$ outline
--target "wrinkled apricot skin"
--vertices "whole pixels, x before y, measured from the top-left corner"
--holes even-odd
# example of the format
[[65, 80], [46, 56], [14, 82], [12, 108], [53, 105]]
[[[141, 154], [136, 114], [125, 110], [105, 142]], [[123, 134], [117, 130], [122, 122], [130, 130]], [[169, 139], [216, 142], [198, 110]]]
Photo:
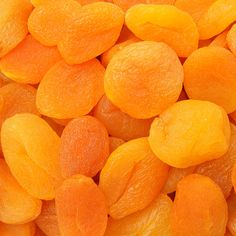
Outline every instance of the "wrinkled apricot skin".
[[104, 236], [113, 236], [144, 235], [148, 235], [153, 236], [157, 235], [166, 236], [171, 236], [170, 219], [169, 221], [171, 209], [173, 204], [170, 198], [164, 194], [160, 194], [160, 196], [151, 203], [148, 207], [143, 210], [123, 218], [124, 219], [116, 220], [109, 218], [106, 232]]
[[229, 121], [227, 115], [223, 109], [215, 104], [206, 101], [190, 100], [185, 100], [176, 103], [160, 115], [160, 117], [154, 120], [151, 126], [149, 139], [148, 139], [152, 150], [162, 161], [176, 168], [185, 168], [199, 164], [211, 160], [219, 158], [226, 153], [229, 147], [230, 139], [230, 130]]
[[131, 140], [137, 138], [144, 137], [148, 136], [150, 127], [153, 120], [154, 119], [136, 119], [126, 114], [119, 109], [115, 106], [108, 100], [106, 96], [103, 96], [96, 106], [93, 111], [93, 115], [104, 124], [109, 134], [116, 137], [126, 140]]
[[[0, 179], [1, 183], [0, 192], [0, 221], [9, 224], [23, 224], [29, 222], [33, 220], [40, 214], [41, 208], [41, 201], [31, 196], [19, 185], [11, 174], [9, 169], [4, 160], [0, 158]], [[0, 231], [1, 229], [1, 223], [0, 225]]]
[[13, 49], [24, 39], [28, 32], [27, 23], [28, 18], [33, 7], [31, 5], [29, 0], [1, 0], [0, 3], [0, 10], [1, 8], [0, 17], [0, 58], [5, 55]]
[[131, 7], [138, 4], [145, 4], [143, 3], [150, 4], [174, 4], [175, 0], [113, 0], [114, 4], [118, 5], [120, 7], [125, 11], [129, 9]]
[[145, 5], [141, 4], [132, 7], [127, 11], [125, 19], [126, 24], [129, 29], [139, 38], [143, 40], [149, 40], [154, 41], [163, 42], [167, 44], [174, 49], [179, 57], [186, 57], [190, 55], [193, 51], [197, 49], [199, 36], [198, 34], [197, 27], [192, 18], [189, 14], [173, 6], [169, 5]]
[[182, 89], [183, 75], [183, 68], [175, 52], [165, 44], [156, 42], [146, 41], [142, 42], [134, 43], [126, 47], [115, 55], [114, 56], [107, 67], [105, 74], [105, 92], [108, 99], [122, 111], [135, 118], [140, 119], [147, 119], [155, 116], [159, 114], [178, 99]]
[[128, 142], [120, 146], [113, 152], [111, 154], [101, 172], [99, 185], [106, 197], [108, 203], [110, 216], [115, 219], [119, 219], [143, 209], [157, 197], [161, 190], [167, 178], [169, 167], [160, 161], [151, 151], [148, 143], [147, 138], [140, 138]]
[[46, 46], [56, 46], [63, 37], [67, 31], [68, 25], [72, 24], [73, 20], [76, 19], [76, 16], [80, 8], [80, 4], [74, 0], [47, 0], [41, 5], [39, 4], [32, 12], [28, 20], [28, 25], [29, 31], [33, 37], [37, 40], [42, 44]]
[[42, 206], [42, 210], [40, 215], [37, 217], [36, 221], [35, 221], [38, 227], [48, 236], [60, 236], [60, 232], [59, 231], [57, 218], [55, 205], [55, 201], [45, 201]]
[[29, 85], [23, 85], [15, 83], [10, 83], [0, 88], [0, 127], [4, 121], [8, 118], [18, 113], [32, 113], [36, 115], [40, 115], [36, 107], [36, 89], [33, 87]]
[[229, 51], [224, 48], [220, 47], [205, 47], [195, 51], [185, 62], [183, 66], [184, 68], [184, 73], [185, 77], [184, 82], [184, 87], [186, 92], [191, 99], [205, 100], [213, 102], [221, 106], [225, 109], [228, 114], [236, 110], [236, 79], [235, 81], [236, 73], [236, 57]]
[[180, 181], [177, 187], [176, 195], [173, 206], [171, 216], [171, 224], [173, 236], [205, 235], [217, 236], [221, 236], [225, 234], [228, 216], [227, 205], [226, 201], [219, 187], [209, 178], [201, 175], [194, 174], [186, 177]]
[[109, 154], [109, 141], [108, 134], [105, 128], [96, 118], [89, 116], [85, 116], [73, 120], [66, 126], [62, 134], [61, 139], [61, 143], [59, 153], [62, 175], [65, 177], [69, 177], [76, 174], [82, 174], [90, 177], [94, 177], [103, 167]]
[[34, 236], [35, 234], [35, 224], [32, 222], [30, 223], [18, 225], [9, 225], [1, 223], [0, 224], [0, 228], [1, 236]]
[[17, 82], [22, 83], [36, 84], [40, 82], [40, 81], [49, 69], [57, 62], [61, 60], [61, 57], [57, 49], [53, 47], [52, 48], [46, 47], [42, 45], [32, 38], [29, 34], [20, 44], [9, 53], [0, 60], [0, 70], [9, 78]]
[[80, 236], [102, 236], [104, 235], [107, 223], [107, 212], [106, 201], [104, 195], [93, 181], [93, 180], [87, 177], [80, 175], [76, 175], [64, 181], [61, 187], [58, 189], [55, 200], [56, 202], [56, 210], [58, 218], [59, 227], [61, 235]]
[[175, 192], [177, 187], [178, 182], [186, 176], [193, 173], [195, 169], [195, 166], [191, 167], [185, 168], [171, 168], [169, 172], [168, 178], [166, 182], [164, 187], [163, 188], [162, 192], [168, 194]]
[[[103, 78], [105, 70], [97, 59], [92, 60], [87, 62], [79, 65], [67, 65], [63, 60], [54, 65], [46, 74], [39, 85], [37, 92], [36, 103], [37, 107], [41, 114], [54, 118], [61, 119], [67, 119], [76, 118], [80, 116], [88, 114], [100, 99], [104, 93], [103, 84]], [[64, 105], [66, 100], [66, 106]]]
[[122, 10], [114, 4], [102, 2], [98, 2], [83, 6], [77, 14], [77, 17], [72, 24], [68, 25], [68, 31], [64, 35], [62, 39], [58, 44], [58, 48], [62, 56], [67, 63], [72, 64], [79, 64], [85, 62], [94, 58], [105, 52], [107, 50], [114, 45], [118, 38], [123, 25], [124, 19], [124, 14]]
[[28, 113], [22, 113], [9, 118], [2, 124], [1, 139], [2, 147], [5, 159], [13, 175], [24, 189], [34, 197], [45, 200], [50, 200], [54, 198], [55, 194], [55, 190], [61, 179], [61, 171], [60, 171], [58, 154], [59, 150], [60, 139], [53, 129], [47, 124], [47, 122], [35, 115]]
[[195, 172], [196, 173], [207, 176], [209, 177], [219, 185], [226, 199], [229, 196], [232, 188], [232, 183], [231, 178], [233, 166], [236, 161], [236, 128], [235, 126], [231, 124], [231, 135], [230, 146], [226, 154], [218, 159], [203, 163], [200, 165], [196, 167]]

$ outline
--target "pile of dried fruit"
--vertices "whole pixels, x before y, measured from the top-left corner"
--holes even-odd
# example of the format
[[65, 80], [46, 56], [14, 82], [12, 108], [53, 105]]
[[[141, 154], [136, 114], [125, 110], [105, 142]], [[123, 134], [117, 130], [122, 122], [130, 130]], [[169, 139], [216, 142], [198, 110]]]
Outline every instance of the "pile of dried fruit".
[[236, 44], [236, 0], [109, 0], [99, 2], [94, 0], [0, 0], [0, 120], [1, 140], [0, 157], [0, 236], [192, 236], [236, 236]]

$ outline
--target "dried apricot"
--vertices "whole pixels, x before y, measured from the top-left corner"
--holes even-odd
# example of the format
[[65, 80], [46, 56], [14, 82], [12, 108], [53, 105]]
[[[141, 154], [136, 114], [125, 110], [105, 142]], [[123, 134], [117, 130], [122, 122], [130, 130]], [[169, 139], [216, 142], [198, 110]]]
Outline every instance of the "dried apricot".
[[82, 174], [91, 177], [95, 176], [103, 167], [109, 154], [109, 141], [108, 134], [104, 126], [95, 118], [91, 116], [84, 116], [73, 120], [66, 126], [62, 134], [59, 155], [62, 173], [63, 177], [69, 177], [76, 174]]
[[236, 55], [236, 25], [235, 23], [229, 31], [228, 30], [227, 38], [226, 38], [229, 49], [233, 52], [234, 55]]
[[201, 175], [194, 174], [188, 176], [181, 180], [178, 184], [175, 198], [172, 210], [171, 217], [171, 224], [173, 236], [206, 235], [217, 236], [221, 236], [225, 234], [228, 215], [227, 206], [226, 200], [225, 200], [220, 188], [209, 178]]
[[61, 60], [61, 57], [56, 47], [46, 47], [42, 45], [34, 39], [29, 34], [20, 44], [9, 53], [0, 60], [0, 69], [3, 74], [15, 81], [20, 83], [24, 83], [35, 84], [39, 83], [48, 70], [57, 62]]
[[80, 236], [103, 236], [106, 228], [107, 222], [107, 212], [106, 201], [104, 195], [93, 181], [92, 179], [81, 175], [76, 175], [64, 181], [61, 187], [57, 191], [55, 200], [56, 202], [56, 210], [58, 218], [59, 227], [61, 235]]
[[213, 102], [221, 106], [225, 109], [228, 114], [236, 110], [236, 79], [235, 81], [236, 73], [236, 57], [229, 51], [224, 48], [220, 47], [205, 47], [199, 49], [192, 53], [190, 57], [188, 57], [183, 66], [185, 78], [184, 79], [184, 87], [187, 94], [190, 98], [194, 99], [205, 100]]
[[169, 197], [163, 194], [159, 194], [161, 195], [156, 199], [147, 207], [145, 209], [131, 215], [127, 216], [120, 220], [116, 220], [109, 218], [106, 232], [104, 236], [114, 236], [143, 235], [150, 235], [171, 236], [170, 221], [170, 214], [173, 203]]
[[182, 89], [183, 75], [183, 68], [175, 52], [170, 47], [163, 43], [146, 41], [142, 42], [134, 43], [126, 47], [115, 55], [110, 62], [107, 67], [105, 75], [105, 91], [106, 95], [110, 101], [124, 112], [135, 118], [144, 119], [153, 117], [159, 114], [178, 99]]
[[[150, 40], [154, 41], [163, 42], [167, 44], [176, 51], [179, 57], [185, 57], [189, 56], [192, 52], [198, 48], [198, 41], [199, 37], [197, 27], [192, 18], [189, 14], [173, 6], [169, 5], [147, 5], [141, 4], [131, 7], [127, 12], [125, 18], [125, 22], [128, 28], [139, 38], [143, 40]], [[165, 58], [168, 59], [169, 58], [166, 54]]]
[[149, 146], [147, 138], [141, 138], [139, 139], [132, 140], [120, 146], [113, 152], [111, 154], [101, 172], [99, 185], [106, 197], [108, 203], [110, 216], [115, 219], [119, 219], [143, 209], [146, 207], [157, 197], [166, 181], [169, 167], [158, 159], [152, 152]]
[[55, 195], [55, 189], [61, 180], [61, 174], [58, 155], [60, 140], [58, 136], [47, 123], [47, 122], [35, 115], [27, 113], [22, 114], [18, 114], [5, 120], [2, 126], [1, 135], [1, 140], [4, 156], [9, 167], [13, 175], [24, 189], [33, 196], [40, 199], [49, 200], [53, 199]]
[[109, 147], [110, 153], [111, 153], [120, 146], [126, 142], [122, 139], [114, 137], [109, 137]]
[[95, 107], [93, 115], [104, 124], [109, 134], [116, 137], [126, 140], [126, 141], [129, 140], [137, 138], [144, 137], [148, 136], [150, 127], [153, 120], [154, 119], [136, 119], [132, 117], [131, 117], [123, 112], [115, 106], [108, 100], [106, 96], [103, 96], [102, 98]]
[[118, 38], [123, 25], [124, 19], [124, 13], [120, 8], [113, 4], [104, 2], [96, 2], [98, 3], [93, 3], [83, 6], [80, 10], [76, 15], [77, 18], [70, 24], [65, 26], [68, 28], [62, 39], [58, 44], [58, 48], [62, 56], [68, 64], [79, 64], [92, 59], [99, 55], [103, 53], [107, 50], [114, 45]]
[[225, 31], [215, 37], [209, 45], [210, 46], [215, 46], [222, 47], [228, 49], [227, 41], [226, 37], [227, 39], [228, 30], [225, 30]]
[[79, 117], [79, 116], [88, 114], [96, 104], [102, 96], [104, 92], [103, 85], [103, 78], [105, 70], [97, 59], [92, 60], [87, 62], [79, 65], [67, 65], [63, 60], [54, 65], [46, 74], [39, 85], [37, 93], [36, 102], [38, 108], [41, 114], [54, 118], [61, 119], [66, 119]]
[[229, 196], [232, 188], [232, 183], [231, 178], [233, 166], [236, 161], [236, 127], [233, 125], [231, 125], [231, 137], [230, 146], [226, 154], [220, 158], [219, 159], [206, 162], [196, 167], [195, 172], [199, 174], [204, 175], [209, 177], [219, 185], [226, 198]]
[[[40, 214], [41, 208], [41, 201], [35, 198], [30, 195], [19, 185], [10, 172], [8, 167], [3, 159], [0, 159], [0, 180], [1, 184], [0, 191], [0, 221], [9, 224], [23, 224], [29, 222], [33, 220]], [[2, 232], [1, 229], [1, 224], [0, 227], [0, 232]]]
[[42, 206], [42, 210], [40, 215], [37, 217], [36, 222], [37, 226], [48, 236], [60, 236], [60, 235], [57, 218], [55, 205], [55, 201], [44, 201]]
[[233, 236], [235, 236], [236, 234], [236, 196], [235, 192], [232, 192], [232, 193], [228, 199], [227, 198], [228, 210], [228, 220], [227, 227], [229, 231], [230, 231]]
[[32, 222], [30, 223], [18, 225], [12, 225], [0, 223], [0, 228], [1, 236], [34, 236], [35, 234], [35, 224]]
[[125, 11], [129, 9], [131, 7], [138, 4], [174, 4], [175, 0], [113, 0], [114, 3], [120, 7]]
[[0, 57], [4, 56], [5, 55], [13, 49], [24, 39], [28, 32], [27, 23], [28, 18], [33, 8], [29, 0], [1, 0], [0, 3], [0, 10], [1, 8], [0, 15]]
[[164, 162], [174, 167], [180, 168], [184, 168], [196, 165], [211, 160], [219, 158], [226, 153], [229, 147], [230, 139], [230, 127], [227, 115], [223, 109], [215, 104], [206, 101], [190, 100], [185, 100], [176, 103], [160, 115], [160, 117], [155, 119], [151, 125], [149, 141], [152, 151]]
[[193, 173], [195, 169], [195, 166], [191, 167], [185, 168], [174, 168], [174, 167], [170, 169], [168, 178], [162, 191], [164, 193], [169, 194], [175, 192], [177, 187], [178, 182], [184, 178], [184, 177]]
[[44, 4], [36, 6], [32, 12], [28, 20], [28, 25], [29, 31], [33, 37], [41, 43], [46, 46], [56, 46], [63, 37], [66, 32], [67, 32], [68, 28], [76, 18], [77, 15], [80, 8], [80, 4], [74, 0], [58, 0], [54, 1], [50, 0], [44, 2]]

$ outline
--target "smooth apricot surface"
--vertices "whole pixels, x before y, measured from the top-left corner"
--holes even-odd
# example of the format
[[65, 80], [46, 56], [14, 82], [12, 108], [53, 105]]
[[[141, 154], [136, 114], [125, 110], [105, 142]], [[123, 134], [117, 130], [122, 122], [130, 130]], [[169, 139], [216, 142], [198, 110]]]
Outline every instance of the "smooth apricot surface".
[[161, 195], [156, 199], [147, 207], [145, 209], [131, 215], [127, 216], [120, 220], [116, 220], [109, 218], [106, 232], [104, 236], [118, 236], [139, 235], [148, 235], [153, 236], [157, 235], [164, 236], [171, 236], [170, 221], [170, 214], [173, 203], [169, 197], [163, 194], [159, 194]]
[[99, 185], [106, 197], [108, 203], [110, 216], [115, 219], [119, 219], [143, 209], [146, 207], [157, 197], [166, 181], [169, 167], [158, 159], [152, 152], [148, 143], [147, 138], [141, 138], [139, 139], [132, 140], [120, 146], [113, 152], [111, 154], [101, 172]]
[[7, 119], [2, 125], [1, 136], [2, 149], [7, 163], [13, 175], [24, 189], [34, 197], [45, 200], [52, 200], [55, 196], [55, 190], [61, 179], [61, 170], [60, 172], [58, 153], [59, 149], [60, 139], [56, 133], [47, 123], [47, 122], [35, 115], [28, 113], [24, 113], [22, 114], [18, 114]]
[[93, 112], [93, 115], [104, 124], [109, 134], [116, 137], [126, 140], [131, 140], [137, 138], [144, 137], [148, 136], [150, 127], [153, 120], [154, 119], [136, 119], [128, 115], [115, 106], [108, 100], [106, 96], [103, 96], [96, 106]]
[[184, 68], [184, 73], [185, 77], [184, 82], [184, 87], [186, 92], [190, 98], [194, 99], [205, 100], [213, 102], [221, 106], [225, 109], [228, 114], [236, 110], [236, 79], [235, 81], [236, 73], [236, 57], [229, 51], [224, 48], [220, 47], [205, 47], [197, 50], [188, 57], [183, 66]]
[[178, 184], [175, 198], [172, 210], [171, 217], [171, 224], [173, 236], [206, 235], [217, 236], [221, 236], [225, 234], [228, 216], [227, 205], [226, 201], [223, 194], [218, 186], [210, 178], [200, 175], [194, 174], [188, 176], [181, 180]]
[[102, 96], [104, 92], [103, 85], [103, 78], [105, 70], [97, 59], [92, 60], [87, 62], [79, 65], [69, 65], [62, 61], [59, 62], [52, 67], [46, 74], [40, 84], [37, 92], [36, 103], [39, 110], [42, 114], [53, 118], [62, 119], [76, 118], [77, 117], [88, 114], [96, 104]]
[[30, 223], [18, 225], [14, 225], [0, 223], [0, 230], [1, 236], [34, 236], [35, 234], [35, 224], [32, 222], [30, 222]]
[[[0, 189], [0, 221], [9, 224], [23, 224], [29, 222], [33, 220], [40, 214], [41, 208], [41, 201], [35, 198], [30, 195], [20, 186], [12, 175], [7, 165], [3, 159], [0, 159], [0, 180], [1, 184]], [[0, 233], [1, 231], [1, 224], [0, 226]]]
[[159, 114], [169, 106], [173, 104], [178, 98], [182, 89], [183, 75], [183, 68], [175, 52], [170, 47], [163, 43], [148, 41], [144, 41], [142, 42], [134, 43], [126, 47], [115, 55], [114, 56], [107, 67], [105, 75], [105, 91], [106, 95], [110, 101], [124, 112], [135, 118], [144, 119], [153, 117]]
[[199, 37], [197, 27], [192, 18], [189, 14], [173, 6], [169, 5], [154, 5], [150, 4], [146, 5], [140, 4], [130, 8], [127, 12], [125, 18], [125, 22], [128, 28], [139, 38], [143, 40], [147, 40], [154, 41], [163, 42], [167, 44], [172, 48], [173, 48], [179, 57], [186, 57], [190, 55], [193, 51], [197, 49], [198, 45], [198, 41]]
[[39, 83], [48, 70], [57, 62], [61, 60], [61, 57], [56, 47], [47, 47], [42, 45], [34, 39], [29, 34], [20, 44], [9, 53], [0, 60], [0, 68], [1, 72], [11, 79], [17, 82], [22, 83], [36, 84]]
[[61, 187], [58, 189], [55, 200], [56, 202], [56, 209], [61, 235], [76, 236], [102, 236], [104, 235], [107, 223], [107, 210], [106, 201], [104, 195], [93, 181], [92, 179], [81, 175], [76, 175], [64, 181]]
[[152, 150], [162, 161], [174, 167], [180, 168], [184, 168], [196, 165], [211, 160], [219, 158], [227, 152], [230, 142], [230, 134], [231, 132], [228, 118], [226, 112], [220, 107], [210, 102], [194, 100], [185, 100], [176, 103], [160, 115], [160, 117], [155, 119], [151, 126], [149, 139], [148, 139]]

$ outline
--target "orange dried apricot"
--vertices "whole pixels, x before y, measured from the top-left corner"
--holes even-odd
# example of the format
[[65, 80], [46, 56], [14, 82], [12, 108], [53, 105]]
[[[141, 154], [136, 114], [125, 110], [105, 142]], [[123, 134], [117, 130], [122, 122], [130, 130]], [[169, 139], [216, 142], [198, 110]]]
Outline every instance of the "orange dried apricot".
[[182, 89], [183, 75], [183, 68], [175, 52], [170, 47], [163, 43], [148, 41], [134, 43], [126, 47], [115, 55], [114, 56], [107, 67], [105, 75], [105, 91], [106, 95], [110, 101], [124, 112], [135, 118], [141, 119], [145, 119], [153, 117], [159, 114], [178, 99]]
[[[29, 222], [33, 220], [40, 214], [41, 208], [41, 201], [33, 197], [26, 192], [17, 182], [12, 175], [5, 161], [1, 157], [0, 162], [0, 180], [1, 184], [0, 189], [0, 221], [9, 224], [23, 224]], [[0, 233], [1, 231], [1, 224], [0, 226]]]
[[236, 54], [236, 24], [234, 24], [228, 32], [226, 40], [227, 40], [227, 43], [229, 48], [235, 56]]
[[18, 113], [32, 113], [38, 115], [39, 115], [39, 113], [36, 107], [36, 89], [33, 87], [29, 85], [23, 85], [15, 83], [9, 83], [0, 88], [0, 128], [2, 124], [7, 118], [8, 118]]
[[35, 234], [35, 224], [33, 222], [29, 222], [31, 223], [17, 225], [7, 224], [0, 223], [0, 228], [1, 236], [34, 236]]
[[38, 227], [48, 236], [60, 236], [60, 235], [57, 218], [55, 205], [55, 201], [45, 201], [42, 206], [42, 210], [40, 214], [35, 221]]
[[67, 32], [68, 28], [76, 18], [76, 14], [77, 15], [80, 8], [80, 4], [74, 0], [58, 0], [54, 1], [50, 0], [51, 1], [44, 1], [44, 4], [36, 6], [32, 12], [28, 20], [28, 29], [32, 36], [42, 44], [46, 46], [56, 46], [63, 37], [66, 32]]
[[80, 236], [102, 236], [104, 235], [107, 223], [107, 209], [106, 202], [105, 198], [103, 194], [91, 178], [80, 175], [77, 175], [65, 180], [62, 185], [57, 191], [55, 200], [56, 202], [56, 210], [58, 219], [59, 227], [61, 235]]
[[150, 127], [153, 120], [154, 119], [136, 119], [130, 116], [123, 112], [115, 106], [108, 100], [106, 96], [103, 96], [102, 98], [95, 107], [93, 115], [104, 124], [109, 134], [127, 141], [133, 139], [148, 136]]
[[205, 47], [199, 49], [192, 53], [190, 57], [188, 57], [183, 66], [185, 78], [184, 79], [184, 87], [187, 94], [190, 98], [194, 99], [205, 100], [213, 102], [221, 106], [225, 109], [228, 114], [236, 110], [236, 79], [235, 81], [236, 73], [236, 57], [229, 51], [224, 48], [220, 47]]
[[236, 191], [236, 162], [233, 167], [232, 172], [231, 178], [234, 189], [235, 193]]
[[236, 196], [235, 192], [232, 192], [232, 193], [228, 199], [227, 198], [228, 210], [228, 220], [227, 227], [231, 234], [234, 236], [236, 235]]
[[111, 154], [101, 172], [99, 185], [106, 197], [108, 203], [110, 216], [115, 219], [119, 219], [143, 209], [146, 207], [157, 197], [161, 190], [167, 179], [169, 167], [158, 159], [152, 152], [149, 146], [147, 138], [142, 138], [138, 139], [132, 140], [120, 146], [113, 152]]
[[199, 37], [197, 27], [192, 18], [189, 14], [179, 9], [174, 6], [168, 5], [148, 5], [140, 4], [130, 8], [127, 12], [125, 18], [125, 22], [128, 28], [139, 38], [143, 40], [150, 40], [154, 41], [163, 42], [167, 44], [176, 51], [179, 57], [185, 57], [189, 56], [192, 52], [198, 48], [198, 41]]
[[160, 115], [160, 117], [154, 120], [151, 126], [149, 140], [152, 151], [164, 162], [174, 167], [180, 168], [184, 168], [196, 165], [211, 160], [219, 158], [226, 153], [229, 147], [230, 139], [230, 127], [227, 115], [223, 109], [215, 104], [207, 101], [189, 100], [185, 100], [176, 103]]
[[173, 203], [169, 197], [163, 194], [159, 194], [161, 195], [156, 199], [147, 207], [145, 209], [131, 215], [127, 216], [120, 220], [116, 220], [109, 218], [106, 232], [104, 236], [114, 236], [143, 235], [150, 235], [171, 236], [170, 221], [170, 214]]
[[62, 136], [61, 135], [64, 129], [64, 126], [59, 124], [54, 121], [54, 119], [44, 116], [42, 117], [50, 126], [58, 135], [58, 136]]
[[198, 30], [200, 35], [200, 39], [204, 40], [205, 39], [209, 39], [219, 34], [225, 30], [228, 26], [236, 20], [236, 4], [235, 0], [190, 0], [192, 1], [186, 0], [176, 0], [175, 5], [178, 8], [187, 12], [192, 16], [198, 27]]
[[118, 38], [123, 25], [124, 19], [124, 14], [122, 10], [114, 4], [103, 2], [98, 2], [83, 6], [77, 13], [76, 16], [77, 18], [71, 24], [67, 25], [67, 31], [64, 35], [62, 39], [58, 44], [58, 48], [62, 56], [68, 64], [79, 64], [92, 59], [97, 56], [103, 53], [114, 45]]
[[82, 174], [90, 177], [94, 177], [103, 167], [109, 154], [109, 141], [108, 134], [104, 126], [95, 118], [91, 116], [84, 116], [73, 120], [66, 126], [62, 134], [61, 139], [61, 143], [59, 152], [59, 156], [61, 167], [62, 175], [65, 177], [69, 177], [76, 174]]
[[228, 49], [227, 41], [226, 37], [227, 39], [228, 30], [225, 30], [225, 31], [215, 37], [209, 45], [210, 46], [222, 47]]
[[174, 167], [170, 169], [168, 178], [166, 182], [164, 187], [163, 188], [162, 192], [168, 194], [175, 192], [177, 187], [178, 182], [184, 178], [184, 177], [193, 173], [195, 169], [195, 166], [191, 167], [185, 168], [174, 168]]
[[226, 198], [229, 196], [232, 188], [232, 183], [231, 178], [233, 166], [236, 161], [236, 127], [233, 125], [231, 125], [231, 137], [230, 146], [226, 154], [220, 158], [219, 159], [206, 162], [196, 167], [195, 172], [199, 174], [204, 175], [209, 177], [219, 185]]
[[129, 9], [131, 7], [138, 4], [174, 4], [175, 0], [113, 0], [114, 3], [120, 7], [125, 11]]
[[46, 236], [37, 226], [35, 232], [34, 236]]
[[107, 51], [102, 54], [101, 57], [101, 62], [104, 67], [108, 67], [107, 66], [112, 58], [113, 58], [114, 55], [125, 47], [133, 43], [140, 41], [138, 38], [135, 37], [133, 38], [120, 43], [115, 44], [114, 46]]
[[28, 32], [27, 23], [28, 18], [33, 8], [29, 0], [1, 0], [0, 3], [0, 33], [0, 58], [5, 55], [13, 49], [24, 39]]
[[54, 198], [55, 194], [55, 189], [61, 180], [61, 173], [59, 165], [59, 160], [58, 156], [60, 140], [58, 136], [47, 123], [47, 122], [35, 115], [28, 113], [24, 113], [22, 114], [18, 114], [9, 118], [3, 123], [1, 133], [1, 140], [4, 156], [9, 167], [13, 175], [24, 189], [34, 197], [45, 200], [50, 200]]
[[103, 86], [104, 82], [103, 79], [105, 70], [97, 59], [92, 60], [87, 62], [79, 65], [69, 65], [62, 61], [59, 62], [52, 67], [46, 74], [39, 85], [36, 98], [36, 104], [41, 114], [54, 118], [61, 119], [66, 119], [79, 117], [79, 116], [88, 114], [96, 104], [102, 96], [104, 92]]
[[175, 198], [171, 214], [171, 224], [173, 236], [205, 235], [220, 236], [224, 235], [226, 228], [227, 220], [228, 216], [226, 199], [225, 200], [220, 188], [209, 178], [201, 175], [194, 174], [188, 176], [181, 180], [178, 184]]
[[111, 153], [115, 150], [120, 146], [126, 142], [122, 139], [115, 137], [109, 137], [109, 147], [110, 153]]
[[0, 69], [3, 74], [15, 81], [20, 83], [24, 83], [35, 84], [39, 83], [48, 70], [57, 62], [61, 60], [61, 57], [56, 47], [46, 47], [42, 45], [34, 39], [29, 34], [20, 44], [9, 53], [0, 60]]

